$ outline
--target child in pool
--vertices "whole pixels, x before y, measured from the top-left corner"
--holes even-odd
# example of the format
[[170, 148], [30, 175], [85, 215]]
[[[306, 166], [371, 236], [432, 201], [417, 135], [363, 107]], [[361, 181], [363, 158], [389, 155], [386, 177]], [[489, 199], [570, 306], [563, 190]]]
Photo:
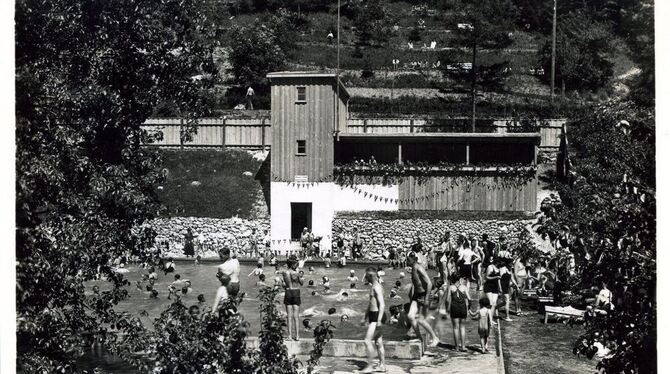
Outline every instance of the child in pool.
[[380, 285], [384, 283], [383, 278], [385, 276], [385, 272], [384, 272], [382, 267], [380, 266], [378, 266], [377, 269], [377, 274]]
[[359, 278], [355, 275], [355, 271], [351, 269], [350, 274], [347, 278], [350, 283], [350, 288], [356, 288], [356, 282], [360, 281], [359, 280]]
[[258, 263], [256, 268], [251, 271], [248, 275], [248, 277], [255, 276], [259, 276], [263, 274], [263, 264], [259, 263]]
[[312, 329], [310, 325], [310, 319], [304, 319], [303, 321], [304, 331], [311, 331]]
[[324, 293], [326, 293], [330, 292], [330, 281], [328, 277], [324, 276], [322, 279], [322, 284], [324, 288]]
[[330, 268], [331, 266], [331, 256], [329, 252], [326, 256], [326, 258], [324, 260], [324, 264], [326, 268]]
[[309, 268], [309, 273], [310, 275], [314, 273], [314, 268], [315, 267], [311, 266]]
[[314, 280], [309, 280], [308, 283], [308, 287], [313, 288], [314, 286]]
[[256, 287], [259, 288], [263, 288], [268, 287], [266, 283], [265, 282], [266, 278], [265, 274], [261, 274], [257, 277], [259, 278], [257, 282], [256, 283]]
[[480, 309], [476, 312], [469, 311], [469, 314], [475, 319], [479, 319], [478, 334], [479, 332], [482, 353], [489, 353], [488, 345], [490, 330], [491, 326], [493, 322], [493, 314], [492, 314], [490, 301], [486, 297], [479, 300]]
[[199, 265], [201, 258], [201, 256], [199, 255], [197, 255], [194, 262], [194, 265], [197, 265], [195, 266]]
[[273, 253], [270, 258], [269, 263], [270, 266], [274, 266], [276, 271], [277, 270], [278, 270], [277, 258], [276, 257], [274, 253]]

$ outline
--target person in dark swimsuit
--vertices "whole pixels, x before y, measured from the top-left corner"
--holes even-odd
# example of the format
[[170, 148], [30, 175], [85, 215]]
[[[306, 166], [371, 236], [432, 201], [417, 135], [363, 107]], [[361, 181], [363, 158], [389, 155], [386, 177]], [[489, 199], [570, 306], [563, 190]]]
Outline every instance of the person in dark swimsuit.
[[186, 257], [193, 257], [195, 253], [193, 241], [195, 236], [194, 235], [191, 228], [188, 228], [184, 238], [185, 238], [185, 244], [183, 248], [183, 252]]
[[466, 320], [469, 308], [469, 298], [468, 289], [466, 285], [466, 278], [453, 273], [450, 277], [451, 284], [448, 289], [446, 304], [447, 304], [447, 310], [449, 311], [452, 323], [455, 349], [457, 349], [463, 352], [467, 351], [465, 347], [465, 320]]
[[[491, 311], [495, 317], [498, 296], [500, 292], [500, 271], [497, 265], [497, 262], [493, 262], [487, 267], [486, 272], [486, 279], [484, 285], [484, 292], [491, 305]], [[493, 324], [497, 324], [494, 321]]]
[[299, 319], [301, 299], [300, 296], [300, 290], [297, 286], [302, 286], [303, 282], [297, 270], [298, 265], [298, 261], [294, 254], [287, 259], [287, 265], [288, 269], [283, 273], [284, 287], [285, 291], [284, 302], [287, 313], [288, 330], [289, 338], [291, 335], [291, 330], [295, 329], [295, 336], [293, 339], [297, 341], [299, 340]]
[[[432, 282], [426, 271], [417, 261], [417, 256], [413, 253], [407, 257], [407, 265], [412, 268], [411, 278], [412, 280], [412, 288], [410, 292], [410, 306], [408, 314], [408, 318], [415, 332], [418, 339], [422, 341], [423, 347], [425, 352], [427, 347], [436, 347], [439, 343], [439, 338], [426, 319], [428, 316], [428, 310], [430, 302], [430, 294], [432, 287]], [[431, 344], [428, 345], [426, 339], [422, 339], [419, 326], [423, 327], [432, 338]]]
[[518, 288], [514, 279], [512, 276], [511, 267], [511, 263], [507, 260], [501, 260], [501, 265], [500, 272], [501, 276], [500, 279], [501, 293], [504, 299], [504, 304], [506, 312], [506, 316], [505, 321], [512, 321], [509, 316], [509, 308], [511, 296], [512, 285]]

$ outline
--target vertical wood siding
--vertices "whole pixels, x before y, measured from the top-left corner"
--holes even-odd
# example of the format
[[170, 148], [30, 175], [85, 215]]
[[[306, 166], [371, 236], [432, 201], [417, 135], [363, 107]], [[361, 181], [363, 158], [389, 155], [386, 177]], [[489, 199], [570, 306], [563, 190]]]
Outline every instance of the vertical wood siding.
[[412, 176], [405, 178], [399, 186], [399, 209], [410, 210], [457, 210], [467, 211], [472, 210], [495, 211], [523, 211], [532, 212], [536, 211], [537, 181], [536, 177], [519, 186], [501, 186], [494, 175], [475, 177], [469, 185], [460, 178], [458, 186], [454, 182], [454, 177], [432, 177], [421, 181]]
[[[304, 80], [284, 79], [273, 84], [271, 89], [272, 137], [273, 150], [271, 154], [271, 162], [273, 175], [281, 179], [290, 181], [294, 180], [296, 175], [306, 175], [309, 181], [316, 181], [323, 180], [332, 175], [334, 158], [333, 137], [335, 108], [333, 99], [335, 94], [333, 85], [327, 80], [312, 79]], [[300, 85], [306, 87], [306, 103], [296, 103], [297, 97], [297, 89]], [[306, 140], [306, 156], [297, 155], [297, 140]]]

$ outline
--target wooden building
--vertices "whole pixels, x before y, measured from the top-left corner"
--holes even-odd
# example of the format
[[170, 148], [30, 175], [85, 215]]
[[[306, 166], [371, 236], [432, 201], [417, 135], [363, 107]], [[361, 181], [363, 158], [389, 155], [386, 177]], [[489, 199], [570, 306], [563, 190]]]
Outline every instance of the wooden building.
[[535, 211], [537, 182], [535, 165], [541, 137], [539, 133], [447, 133], [439, 132], [373, 133], [347, 132], [347, 103], [350, 95], [334, 73], [279, 72], [268, 74], [271, 85], [272, 148], [271, 153], [271, 216], [272, 236], [274, 243], [284, 243], [286, 250], [298, 239], [303, 228], [310, 228], [316, 236], [323, 236], [322, 248], [330, 248], [331, 242], [332, 221], [337, 211], [421, 210]]

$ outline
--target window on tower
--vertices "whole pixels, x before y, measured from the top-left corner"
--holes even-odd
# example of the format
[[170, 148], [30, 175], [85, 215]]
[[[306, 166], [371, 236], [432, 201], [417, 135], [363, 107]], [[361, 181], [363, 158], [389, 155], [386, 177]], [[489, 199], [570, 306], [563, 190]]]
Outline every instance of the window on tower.
[[306, 102], [306, 87], [297, 87], [297, 102]]
[[296, 154], [299, 155], [306, 155], [306, 141], [304, 140], [297, 140], [297, 150]]

